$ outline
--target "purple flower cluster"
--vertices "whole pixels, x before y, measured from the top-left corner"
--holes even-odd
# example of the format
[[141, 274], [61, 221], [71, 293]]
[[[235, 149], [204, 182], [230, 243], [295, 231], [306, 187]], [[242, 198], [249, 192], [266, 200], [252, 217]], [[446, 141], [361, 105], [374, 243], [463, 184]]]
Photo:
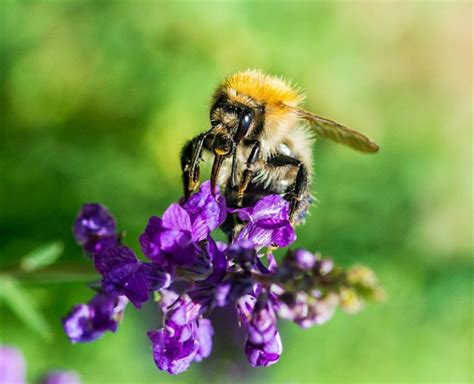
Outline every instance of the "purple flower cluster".
[[[212, 193], [210, 182], [206, 182], [187, 201], [171, 204], [161, 217], [152, 216], [139, 240], [141, 250], [148, 261], [140, 261], [132, 250], [120, 243], [115, 221], [105, 207], [97, 204], [84, 205], [74, 224], [74, 234], [78, 243], [92, 259], [96, 269], [102, 276], [101, 287], [93, 299], [86, 304], [76, 305], [63, 321], [65, 331], [71, 342], [85, 342], [95, 340], [106, 331], [115, 332], [128, 300], [138, 308], [150, 299], [150, 293], [159, 304], [163, 317], [163, 328], [147, 332], [152, 345], [154, 360], [158, 368], [171, 374], [178, 374], [186, 370], [192, 362], [199, 362], [211, 354], [214, 330], [208, 316], [215, 307], [231, 306], [235, 308], [237, 319], [246, 332], [245, 353], [250, 364], [255, 367], [272, 365], [278, 361], [283, 349], [277, 325], [277, 317], [288, 319], [305, 328], [329, 320], [337, 306], [349, 310], [375, 294], [378, 289], [376, 278], [369, 279], [366, 272], [348, 271], [333, 267], [332, 262], [304, 249], [289, 250], [278, 266], [271, 252], [274, 248], [290, 246], [297, 238], [289, 219], [289, 204], [283, 197], [276, 195], [265, 196], [252, 207], [228, 209], [224, 199], [217, 190]], [[211, 235], [228, 219], [230, 214], [236, 223], [232, 237], [228, 244], [216, 242]]]
[[[100, 337], [107, 331], [116, 332], [129, 300], [124, 294], [124, 283], [121, 290], [113, 288], [112, 279], [107, 279], [104, 275], [105, 284], [103, 284], [106, 288], [98, 290], [93, 298], [86, 304], [79, 304], [74, 306], [63, 320], [64, 331], [72, 343], [93, 341]], [[93, 258], [95, 262], [101, 265], [100, 259], [103, 255], [116, 249], [123, 249], [119, 245], [119, 236], [115, 220], [104, 205], [96, 204], [85, 204], [80, 211], [74, 223], [73, 230], [76, 241], [83, 249], [86, 254]], [[124, 276], [119, 273], [113, 275], [111, 270], [111, 275], [117, 280], [123, 281]], [[142, 293], [133, 290], [133, 298]], [[130, 276], [127, 272], [125, 277]]]

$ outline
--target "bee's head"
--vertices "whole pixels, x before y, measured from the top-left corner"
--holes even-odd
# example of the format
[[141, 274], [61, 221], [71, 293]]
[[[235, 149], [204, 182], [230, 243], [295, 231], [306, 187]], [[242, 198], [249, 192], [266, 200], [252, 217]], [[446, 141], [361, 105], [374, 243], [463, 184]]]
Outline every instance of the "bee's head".
[[263, 128], [263, 109], [250, 99], [243, 103], [232, 101], [225, 95], [221, 95], [215, 102], [210, 111], [211, 129], [214, 135], [214, 139], [213, 150], [215, 157], [213, 169], [213, 176], [210, 180], [215, 182], [222, 162], [229, 156], [233, 157], [232, 177], [235, 178], [235, 161], [237, 145], [244, 139], [254, 139]]
[[225, 137], [224, 141], [230, 141], [237, 145], [243, 138], [255, 138], [261, 130], [263, 126], [263, 108], [249, 98], [245, 103], [232, 101], [225, 95], [221, 95], [215, 102], [210, 111], [210, 117], [213, 133], [218, 137]]

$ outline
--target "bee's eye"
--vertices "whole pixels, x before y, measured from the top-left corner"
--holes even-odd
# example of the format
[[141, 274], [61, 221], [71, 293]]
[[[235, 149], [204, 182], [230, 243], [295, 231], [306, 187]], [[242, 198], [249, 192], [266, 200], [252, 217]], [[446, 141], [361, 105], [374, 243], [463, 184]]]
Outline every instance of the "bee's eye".
[[238, 141], [244, 137], [250, 127], [252, 120], [252, 113], [249, 111], [247, 111], [242, 113], [241, 118], [240, 116], [239, 124], [235, 139]]

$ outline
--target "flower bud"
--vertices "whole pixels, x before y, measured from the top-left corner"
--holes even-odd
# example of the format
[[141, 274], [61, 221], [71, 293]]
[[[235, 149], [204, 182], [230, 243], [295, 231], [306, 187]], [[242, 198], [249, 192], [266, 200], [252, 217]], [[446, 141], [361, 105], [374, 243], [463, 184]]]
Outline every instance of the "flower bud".
[[238, 264], [245, 268], [250, 268], [255, 265], [257, 259], [257, 255], [254, 243], [250, 240], [246, 239], [242, 239], [233, 243], [227, 250], [227, 256]]
[[310, 270], [315, 266], [316, 262], [316, 258], [314, 254], [307, 250], [303, 249], [296, 249], [293, 253], [293, 257], [296, 265], [299, 269], [304, 270]]
[[118, 244], [118, 235], [115, 220], [106, 207], [100, 204], [84, 204], [81, 209], [74, 223], [73, 231], [76, 241], [86, 252], [95, 253], [103, 252], [109, 248]]
[[41, 379], [40, 384], [82, 384], [79, 376], [76, 372], [72, 371], [52, 371], [45, 376]]

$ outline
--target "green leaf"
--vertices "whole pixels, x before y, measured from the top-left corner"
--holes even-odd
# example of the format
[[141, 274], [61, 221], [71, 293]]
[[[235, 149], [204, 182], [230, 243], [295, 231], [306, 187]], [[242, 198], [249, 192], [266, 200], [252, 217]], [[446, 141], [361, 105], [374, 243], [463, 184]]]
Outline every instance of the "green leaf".
[[0, 301], [3, 301], [29, 328], [37, 333], [47, 340], [51, 340], [51, 330], [47, 321], [41, 312], [36, 307], [35, 303], [31, 298], [28, 292], [14, 279], [4, 275], [0, 275]]
[[63, 243], [58, 241], [47, 244], [40, 247], [27, 254], [21, 261], [21, 268], [26, 271], [32, 271], [38, 269], [43, 268], [52, 264], [60, 257], [62, 253], [64, 248]]

